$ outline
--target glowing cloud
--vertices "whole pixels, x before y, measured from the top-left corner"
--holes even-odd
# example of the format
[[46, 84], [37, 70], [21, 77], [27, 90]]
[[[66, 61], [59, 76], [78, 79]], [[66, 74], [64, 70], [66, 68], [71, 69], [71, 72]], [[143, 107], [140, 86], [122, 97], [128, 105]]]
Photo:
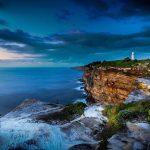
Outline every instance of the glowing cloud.
[[0, 48], [0, 60], [20, 60], [29, 59], [33, 59], [33, 58], [41, 56], [41, 55], [30, 54], [20, 53], [16, 53], [8, 51], [6, 48]]
[[7, 46], [12, 46], [25, 47], [25, 44], [13, 42], [6, 42], [4, 43], [1, 44]]

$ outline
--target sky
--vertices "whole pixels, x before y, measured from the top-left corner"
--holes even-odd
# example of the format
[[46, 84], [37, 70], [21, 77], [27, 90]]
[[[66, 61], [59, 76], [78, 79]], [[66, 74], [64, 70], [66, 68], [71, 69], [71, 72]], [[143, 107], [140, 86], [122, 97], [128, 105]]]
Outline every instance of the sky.
[[83, 65], [95, 61], [122, 59], [131, 56], [131, 52], [134, 51], [136, 59], [143, 59], [150, 58], [150, 0], [0, 0], [0, 67], [67, 67]]

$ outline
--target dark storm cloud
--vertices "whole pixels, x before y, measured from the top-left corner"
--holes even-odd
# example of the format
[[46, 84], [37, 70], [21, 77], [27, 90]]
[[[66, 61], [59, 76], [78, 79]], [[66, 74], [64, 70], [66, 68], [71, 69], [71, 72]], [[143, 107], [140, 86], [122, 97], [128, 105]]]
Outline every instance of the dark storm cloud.
[[[21, 0], [23, 1], [17, 0], [0, 0], [0, 8], [4, 7], [5, 6], [6, 7], [11, 4], [12, 5], [17, 7], [28, 8], [28, 6], [33, 6], [33, 10], [37, 8], [38, 9], [46, 8], [42, 10], [44, 11], [47, 9], [51, 10], [52, 9], [54, 8], [57, 11], [56, 16], [57, 18], [61, 20], [65, 20], [69, 19], [72, 15], [71, 9], [72, 10], [79, 11], [76, 6], [80, 6], [86, 10], [87, 14], [90, 19], [96, 19], [102, 17], [119, 18], [123, 17], [138, 16], [149, 16], [150, 14], [150, 0], [69, 0], [71, 1], [63, 0], [43, 0], [34, 1], [36, 0]], [[59, 10], [56, 9], [59, 8], [61, 9], [57, 9]]]
[[28, 46], [30, 46], [38, 50], [39, 49], [46, 49], [48, 48], [59, 47], [59, 43], [60, 45], [64, 43], [60, 43], [62, 42], [60, 41], [55, 40], [55, 39], [51, 41], [45, 37], [40, 37], [31, 35], [21, 30], [12, 31], [7, 29], [1, 29], [0, 32], [0, 38], [4, 40], [13, 42], [22, 43]]
[[4, 0], [0, 0], [0, 9], [4, 7], [5, 5]]
[[35, 41], [35, 37], [30, 35], [31, 34], [26, 33], [23, 31], [22, 30], [12, 31], [8, 29], [1, 29], [0, 32], [0, 38], [5, 40], [10, 41], [22, 43], [29, 45], [32, 45], [30, 46], [35, 45], [32, 43], [36, 43], [36, 40], [40, 41], [38, 40], [40, 39], [36, 39]]
[[104, 15], [105, 11], [106, 13], [109, 8], [108, 2], [107, 4], [106, 1], [100, 0], [74, 0], [75, 2], [87, 10], [87, 13], [90, 19], [96, 19]]
[[109, 9], [107, 8], [109, 8], [107, 3], [105, 2], [107, 1], [101, 0], [74, 0], [75, 2], [86, 8], [90, 10], [91, 8], [91, 10], [94, 9], [105, 11]]
[[[29, 7], [33, 8], [28, 10], [31, 11], [42, 10], [44, 18], [45, 16], [46, 18], [47, 14], [51, 14], [54, 9], [57, 12], [53, 12], [56, 18], [62, 21], [64, 21], [68, 20], [73, 17], [73, 13], [71, 12], [77, 13], [78, 10], [79, 14], [82, 9], [86, 10], [86, 14], [90, 20], [95, 20], [102, 17], [107, 17], [115, 19], [121, 19], [125, 17], [140, 16], [150, 16], [150, 0], [69, 0], [71, 1], [63, 0], [37, 0], [39, 1], [31, 0], [21, 0], [23, 1], [17, 0], [0, 0], [0, 8], [4, 6], [7, 8], [8, 4], [14, 7], [16, 7], [16, 9], [21, 7], [23, 10], [27, 10], [28, 6]], [[78, 9], [77, 5], [81, 7], [81, 9]]]
[[8, 26], [8, 22], [6, 20], [2, 19], [0, 19], [0, 25], [4, 26]]
[[[92, 54], [94, 48], [94, 53], [99, 52], [104, 50], [106, 52], [121, 50], [126, 49], [131, 49], [137, 47], [145, 47], [150, 46], [150, 27], [146, 27], [142, 32], [131, 34], [126, 35], [120, 34], [100, 33], [78, 32], [74, 32], [63, 34], [59, 34], [47, 37], [42, 37], [34, 36], [22, 31], [22, 30], [13, 31], [7, 30], [0, 30], [0, 36], [3, 41], [0, 44], [1, 45], [6, 48], [10, 50], [16, 50], [20, 53], [22, 53], [26, 52], [30, 53], [30, 51], [36, 53], [47, 53], [51, 55], [49, 56], [59, 57], [57, 58], [65, 59], [69, 56], [76, 57], [78, 57], [78, 55], [83, 55]], [[13, 42], [7, 45], [8, 41], [9, 41]], [[18, 45], [21, 43], [25, 45], [26, 46]], [[65, 55], [67, 57], [64, 57], [64, 53]]]
[[122, 16], [145, 16], [145, 15], [149, 16], [150, 14], [150, 1], [148, 0], [129, 0], [125, 1], [121, 4], [123, 4], [122, 7], [121, 11], [120, 12]]
[[96, 19], [102, 17], [118, 18], [121, 18], [135, 16], [150, 16], [150, 1], [148, 0], [121, 0], [123, 1], [117, 0], [91, 0], [74, 0], [75, 2], [87, 10], [89, 18], [92, 19]]
[[117, 34], [99, 33], [84, 33], [70, 34], [60, 35], [59, 38], [60, 38], [66, 42], [66, 43], [71, 44], [83, 46], [89, 48], [100, 48], [108, 50], [108, 51], [111, 50], [123, 49], [137, 47], [150, 46], [150, 29], [148, 26], [146, 29], [141, 32], [133, 34], [125, 35]]
[[71, 18], [72, 14], [72, 12], [71, 11], [67, 9], [64, 9], [60, 11], [56, 16], [59, 20], [64, 21], [69, 20]]

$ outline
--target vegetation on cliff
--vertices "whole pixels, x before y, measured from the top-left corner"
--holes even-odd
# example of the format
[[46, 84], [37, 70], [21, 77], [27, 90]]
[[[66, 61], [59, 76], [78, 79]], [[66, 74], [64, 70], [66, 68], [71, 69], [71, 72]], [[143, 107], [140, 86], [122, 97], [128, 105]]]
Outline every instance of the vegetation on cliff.
[[122, 68], [139, 68], [137, 67], [142, 68], [150, 68], [150, 59], [142, 60], [130, 60], [130, 58], [126, 58], [123, 60], [107, 61], [99, 61], [93, 62], [85, 66], [85, 67], [89, 67], [87, 68], [92, 69], [94, 67], [102, 67], [107, 68], [111, 67]]
[[138, 101], [140, 102], [135, 102], [124, 104], [108, 105], [105, 108], [104, 112], [108, 118], [108, 125], [115, 131], [117, 131], [123, 128], [124, 127], [126, 122], [129, 121], [135, 120], [150, 121], [150, 101]]
[[104, 113], [108, 118], [108, 122], [106, 127], [103, 131], [100, 138], [101, 138], [101, 141], [99, 147], [100, 150], [105, 150], [107, 146], [108, 142], [108, 140], [111, 136], [120, 131], [125, 130], [126, 130], [126, 123], [127, 121], [136, 122], [150, 122], [150, 101], [137, 101], [139, 102], [134, 102], [126, 104], [124, 104], [108, 105], [105, 106]]

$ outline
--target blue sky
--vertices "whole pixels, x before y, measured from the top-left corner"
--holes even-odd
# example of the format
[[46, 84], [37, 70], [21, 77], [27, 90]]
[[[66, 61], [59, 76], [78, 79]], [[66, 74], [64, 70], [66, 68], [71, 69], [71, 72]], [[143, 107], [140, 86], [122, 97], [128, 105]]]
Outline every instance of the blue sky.
[[122, 59], [125, 57], [129, 56], [133, 50], [137, 59], [150, 58], [150, 0], [37, 0], [0, 0], [0, 66], [5, 67], [18, 66], [43, 67], [67, 67], [86, 64], [92, 61]]

